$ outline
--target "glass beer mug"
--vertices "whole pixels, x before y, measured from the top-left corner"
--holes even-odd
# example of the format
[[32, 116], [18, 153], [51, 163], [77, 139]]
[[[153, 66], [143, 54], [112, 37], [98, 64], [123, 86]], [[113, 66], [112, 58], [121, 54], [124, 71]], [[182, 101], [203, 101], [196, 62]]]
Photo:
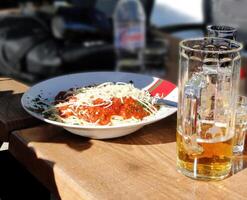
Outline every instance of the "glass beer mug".
[[228, 26], [222, 25], [211, 25], [207, 26], [207, 33], [208, 37], [216, 37], [229, 39], [234, 40], [236, 40], [237, 30], [236, 28]]
[[238, 90], [240, 69], [240, 52], [242, 45], [235, 41], [222, 38], [203, 38], [197, 39], [184, 40], [180, 44], [179, 88], [179, 98], [177, 122], [177, 165], [178, 171], [185, 175], [195, 179], [214, 180], [219, 180], [225, 178], [229, 173], [231, 169], [231, 161], [233, 144], [235, 112], [236, 98], [238, 94]]

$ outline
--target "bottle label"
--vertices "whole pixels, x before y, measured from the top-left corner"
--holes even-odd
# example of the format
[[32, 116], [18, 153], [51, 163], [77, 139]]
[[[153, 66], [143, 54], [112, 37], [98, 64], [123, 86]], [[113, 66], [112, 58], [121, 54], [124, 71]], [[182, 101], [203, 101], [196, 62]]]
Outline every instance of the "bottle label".
[[116, 31], [116, 36], [115, 45], [117, 48], [130, 49], [143, 48], [145, 43], [144, 32], [140, 26], [131, 26], [127, 27], [119, 28], [117, 32]]

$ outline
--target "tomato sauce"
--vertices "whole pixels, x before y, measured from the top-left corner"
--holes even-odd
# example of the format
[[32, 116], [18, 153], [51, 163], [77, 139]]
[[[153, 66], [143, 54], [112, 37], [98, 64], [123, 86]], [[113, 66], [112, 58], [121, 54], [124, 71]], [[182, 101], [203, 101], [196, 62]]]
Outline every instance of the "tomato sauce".
[[[120, 116], [124, 118], [122, 119], [129, 119], [133, 117], [140, 120], [149, 115], [149, 114], [139, 102], [131, 97], [123, 97], [122, 102], [120, 98], [111, 98], [112, 104], [97, 105], [100, 104], [105, 103], [103, 99], [99, 98], [93, 101], [94, 106], [86, 106], [72, 107], [66, 106], [58, 107], [59, 115], [63, 118], [67, 118], [74, 115], [75, 116], [84, 120], [91, 123], [96, 123], [96, 122], [101, 125], [106, 125], [110, 123], [111, 121], [112, 116]], [[71, 97], [73, 102], [75, 97]]]

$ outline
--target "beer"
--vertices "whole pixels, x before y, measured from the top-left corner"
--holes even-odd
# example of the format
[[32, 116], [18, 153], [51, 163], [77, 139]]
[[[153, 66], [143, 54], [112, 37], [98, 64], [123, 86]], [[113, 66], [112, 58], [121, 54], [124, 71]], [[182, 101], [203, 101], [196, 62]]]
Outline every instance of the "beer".
[[[200, 137], [196, 136], [194, 141], [187, 141], [186, 137], [182, 136], [181, 132], [177, 131], [177, 166], [179, 171], [188, 176], [194, 178], [211, 179], [215, 180], [222, 179], [228, 175], [231, 169], [231, 162], [233, 141], [233, 137], [229, 137], [226, 133], [226, 127], [218, 127], [214, 124], [206, 123], [202, 123], [201, 128]], [[213, 138], [209, 132], [210, 128], [215, 130]]]
[[235, 134], [234, 143], [233, 152], [236, 154], [241, 154], [243, 152], [244, 148], [245, 138], [247, 131], [247, 122], [244, 124], [236, 124], [235, 127]]
[[216, 37], [208, 37], [210, 38], [192, 39], [188, 39], [180, 42], [180, 47], [179, 75], [178, 88], [179, 94], [177, 118], [177, 165], [179, 172], [191, 178], [205, 180], [221, 180], [229, 174], [231, 169], [232, 155], [234, 135], [235, 117], [236, 106], [235, 105], [238, 94], [238, 90], [239, 76], [241, 64], [241, 59], [240, 52], [243, 46], [239, 43], [235, 41]]
[[235, 155], [240, 154], [242, 154], [244, 150], [245, 139], [247, 132], [247, 97], [241, 96], [238, 97], [236, 114], [235, 123], [235, 137], [234, 141], [233, 152]]

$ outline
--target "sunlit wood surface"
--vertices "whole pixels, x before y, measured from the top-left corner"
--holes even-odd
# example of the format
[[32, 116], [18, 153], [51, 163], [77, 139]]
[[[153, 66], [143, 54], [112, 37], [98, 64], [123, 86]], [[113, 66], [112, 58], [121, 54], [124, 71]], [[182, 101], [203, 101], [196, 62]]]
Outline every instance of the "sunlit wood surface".
[[205, 182], [193, 180], [182, 175], [176, 171], [176, 147], [175, 142], [176, 120], [176, 114], [157, 123], [145, 127], [139, 131], [128, 136], [116, 139], [106, 140], [92, 140], [74, 135], [56, 127], [46, 125], [28, 129], [16, 131], [10, 137], [10, 152], [27, 167], [37, 178], [60, 198], [65, 200], [94, 199], [116, 199], [120, 200], [131, 199], [162, 199], [173, 200], [183, 199], [187, 200], [208, 199], [223, 200], [246, 199], [247, 195], [247, 184], [246, 155], [237, 158], [233, 169], [235, 174], [230, 176], [223, 181], [213, 182]]

